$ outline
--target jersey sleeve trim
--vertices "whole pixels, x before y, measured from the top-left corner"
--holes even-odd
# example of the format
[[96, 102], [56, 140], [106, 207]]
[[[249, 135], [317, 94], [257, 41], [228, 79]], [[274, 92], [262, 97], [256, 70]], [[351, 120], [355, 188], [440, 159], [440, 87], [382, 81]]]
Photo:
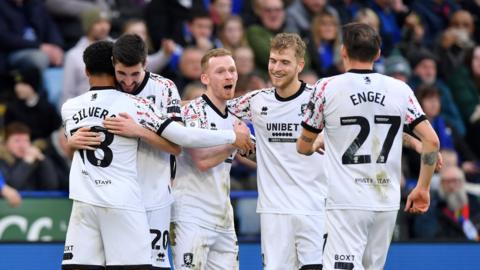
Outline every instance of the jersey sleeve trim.
[[173, 121], [181, 122], [184, 120], [180, 117], [170, 117], [172, 118], [168, 118]]
[[413, 131], [416, 125], [417, 125], [423, 121], [428, 119], [426, 117], [425, 115], [421, 115], [421, 116], [414, 120], [409, 126], [410, 130]]
[[301, 126], [302, 124], [302, 127], [311, 132], [319, 134], [317, 133], [319, 133], [323, 130], [322, 129], [318, 129], [313, 127], [302, 121]]
[[156, 133], [157, 135], [161, 136], [164, 130], [167, 126], [173, 122], [172, 119], [166, 119], [165, 122], [162, 123]]

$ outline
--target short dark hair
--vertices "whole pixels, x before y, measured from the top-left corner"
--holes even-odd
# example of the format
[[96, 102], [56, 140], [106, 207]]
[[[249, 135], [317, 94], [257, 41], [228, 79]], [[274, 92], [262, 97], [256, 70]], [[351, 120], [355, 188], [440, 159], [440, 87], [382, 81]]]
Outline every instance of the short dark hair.
[[424, 99], [434, 97], [441, 98], [441, 95], [438, 89], [433, 85], [426, 84], [422, 84], [417, 88], [415, 92], [417, 99], [420, 104], [422, 103]]
[[112, 54], [113, 42], [109, 41], [98, 41], [93, 43], [86, 48], [83, 54], [83, 60], [85, 64], [87, 70], [90, 74], [95, 75], [100, 75], [105, 74], [114, 76], [114, 69], [112, 63]]
[[147, 54], [147, 48], [146, 44], [141, 37], [135, 34], [124, 34], [117, 39], [113, 46], [113, 63], [116, 64], [117, 62], [121, 63], [127, 67], [134, 66], [140, 63], [145, 65]]
[[343, 40], [343, 44], [347, 52], [349, 58], [363, 62], [370, 62], [374, 61], [381, 47], [381, 39], [379, 34], [370, 26], [366, 24], [362, 23], [350, 23], [343, 26], [342, 32]]
[[193, 9], [191, 9], [188, 15], [188, 23], [190, 23], [190, 24], [197, 19], [202, 19], [204, 18], [212, 20], [209, 12], [203, 9], [195, 8]]
[[13, 135], [18, 134], [25, 134], [29, 135], [31, 134], [31, 130], [30, 129], [26, 124], [19, 122], [12, 122], [6, 126], [5, 131], [5, 142], [10, 137]]

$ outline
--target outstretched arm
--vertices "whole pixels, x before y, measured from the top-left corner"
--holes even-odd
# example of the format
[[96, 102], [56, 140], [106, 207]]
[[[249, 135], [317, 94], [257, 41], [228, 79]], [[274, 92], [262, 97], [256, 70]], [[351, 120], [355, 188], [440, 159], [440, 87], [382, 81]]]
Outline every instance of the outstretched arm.
[[105, 119], [103, 123], [105, 127], [112, 133], [122, 136], [129, 137], [136, 137], [140, 138], [152, 146], [158, 149], [169, 153], [173, 155], [179, 155], [181, 151], [181, 147], [160, 136], [136, 123], [131, 116], [126, 113], [121, 113], [116, 117], [110, 117]]

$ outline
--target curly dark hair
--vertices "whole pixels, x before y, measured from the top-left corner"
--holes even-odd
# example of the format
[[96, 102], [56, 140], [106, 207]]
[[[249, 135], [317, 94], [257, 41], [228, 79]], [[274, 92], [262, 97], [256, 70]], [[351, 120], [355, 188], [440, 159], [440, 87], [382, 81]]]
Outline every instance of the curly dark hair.
[[100, 75], [104, 74], [115, 76], [114, 68], [112, 62], [112, 54], [113, 42], [109, 41], [97, 41], [86, 48], [83, 54], [83, 60], [85, 64], [87, 70], [90, 74], [95, 75]]

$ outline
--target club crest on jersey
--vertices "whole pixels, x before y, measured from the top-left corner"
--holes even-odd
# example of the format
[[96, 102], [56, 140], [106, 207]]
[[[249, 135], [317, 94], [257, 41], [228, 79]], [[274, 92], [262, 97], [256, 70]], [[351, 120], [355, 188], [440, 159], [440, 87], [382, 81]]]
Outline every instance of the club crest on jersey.
[[165, 261], [165, 257], [166, 257], [165, 253], [161, 252], [159, 254], [158, 252], [157, 258], [158, 256], [157, 260], [163, 262]]
[[193, 264], [193, 253], [185, 253], [184, 252], [183, 257], [184, 265], [183, 263], [182, 267], [191, 268], [195, 267], [195, 264]]
[[259, 114], [263, 115], [267, 115], [268, 107], [264, 106], [261, 108], [261, 113]]
[[304, 116], [305, 112], [306, 109], [308, 104], [306, 103], [304, 104], [302, 104], [300, 110], [300, 114], [299, 112], [298, 116]]
[[91, 101], [95, 101], [97, 99], [98, 95], [97, 93], [93, 93], [91, 96]]
[[156, 101], [156, 96], [154, 95], [150, 95], [145, 98], [149, 100], [153, 103], [157, 102]]
[[367, 76], [365, 76], [364, 79], [365, 84], [370, 84], [371, 83], [371, 79]]

